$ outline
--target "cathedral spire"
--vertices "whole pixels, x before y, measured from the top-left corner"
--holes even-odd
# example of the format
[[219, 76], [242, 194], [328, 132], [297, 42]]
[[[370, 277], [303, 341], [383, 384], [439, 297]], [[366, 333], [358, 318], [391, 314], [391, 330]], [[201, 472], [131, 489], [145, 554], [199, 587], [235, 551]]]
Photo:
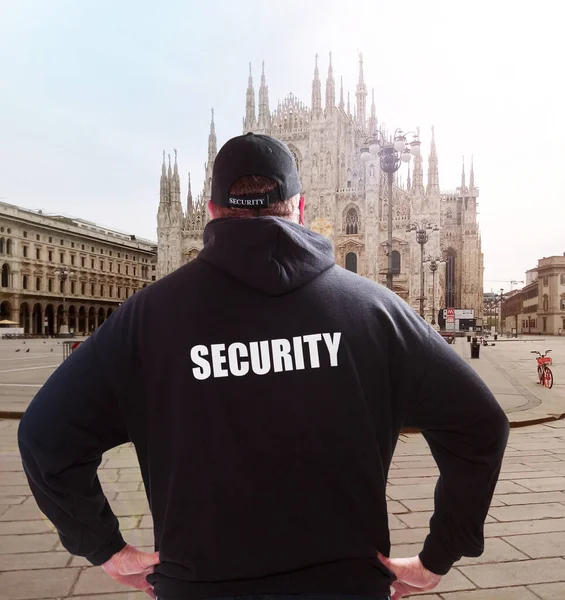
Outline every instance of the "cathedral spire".
[[314, 118], [320, 117], [322, 108], [321, 95], [321, 83], [319, 75], [318, 62], [318, 53], [315, 56], [315, 63], [314, 78], [312, 84], [312, 113]]
[[261, 85], [259, 91], [258, 120], [257, 127], [263, 133], [267, 133], [270, 128], [270, 116], [268, 96], [268, 86], [266, 85], [265, 70], [265, 64], [263, 60], [262, 65]]
[[430, 152], [428, 160], [428, 176], [427, 195], [439, 195], [440, 191], [439, 186], [439, 181], [438, 160], [435, 142], [435, 133], [433, 125], [432, 128], [432, 136]]
[[213, 162], [216, 156], [217, 152], [217, 142], [215, 129], [214, 116], [214, 110], [212, 107], [211, 112], [211, 118], [210, 131], [208, 143], [208, 163]]
[[165, 150], [163, 150], [163, 154], [162, 171], [160, 181], [160, 205], [164, 205], [164, 204], [168, 203], [169, 198], [168, 193], [168, 180], [167, 175], [165, 154]]
[[189, 171], [188, 176], [188, 183], [187, 204], [187, 216], [192, 216], [193, 212], [193, 200], [191, 186], [191, 176]]
[[328, 76], [326, 84], [326, 114], [331, 114], [335, 107], [335, 83], [333, 75], [332, 58], [332, 54], [330, 51], [329, 55], [329, 59]]
[[369, 125], [369, 133], [371, 134], [375, 132], [377, 128], [376, 112], [374, 94], [374, 88], [372, 88], [372, 94], [371, 113]]
[[344, 97], [343, 82], [343, 78], [341, 75], [340, 99], [339, 106], [340, 109], [344, 110], [345, 107], [344, 102]]
[[[414, 161], [413, 181], [412, 182], [411, 191], [413, 196], [423, 196], [425, 192], [423, 182], [423, 162], [421, 156], [415, 156]], [[417, 131], [419, 138], [419, 127]]]
[[252, 74], [251, 69], [251, 63], [249, 63], [249, 72], [248, 85], [246, 95], [246, 114], [244, 122], [244, 133], [250, 131], [254, 128], [256, 123], [255, 116], [255, 94], [253, 84]]
[[462, 160], [462, 166], [461, 185], [461, 191], [463, 192], [466, 188], [465, 166], [465, 160], [463, 155]]
[[175, 147], [174, 152], [174, 162], [173, 181], [173, 185], [172, 189], [173, 193], [173, 201], [178, 202], [180, 205], [181, 200], [180, 179], [178, 170], [177, 155], [177, 150]]
[[350, 103], [350, 94], [348, 90], [347, 99], [347, 115], [350, 116], [351, 116]]
[[356, 91], [357, 105], [357, 109], [356, 111], [358, 124], [365, 130], [366, 124], [366, 106], [367, 90], [364, 79], [363, 64], [363, 56], [361, 52], [359, 55], [359, 78]]
[[470, 191], [473, 191], [475, 189], [474, 182], [474, 174], [473, 155], [471, 158], [470, 178], [469, 183], [469, 187]]
[[168, 154], [168, 168], [167, 177], [170, 182], [172, 179], [172, 173], [171, 160], [171, 156], [172, 155]]
[[410, 164], [408, 164], [407, 184], [407, 191], [410, 192], [411, 188], [411, 177]]

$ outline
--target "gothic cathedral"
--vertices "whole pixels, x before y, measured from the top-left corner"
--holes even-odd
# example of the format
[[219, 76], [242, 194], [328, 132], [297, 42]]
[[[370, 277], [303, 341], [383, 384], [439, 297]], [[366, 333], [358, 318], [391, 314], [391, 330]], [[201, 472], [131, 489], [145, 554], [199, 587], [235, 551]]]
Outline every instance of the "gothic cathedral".
[[[352, 115], [349, 94], [345, 105], [342, 83], [338, 104], [330, 54], [324, 107], [322, 103], [322, 87], [316, 58], [310, 108], [290, 93], [271, 113], [263, 64], [256, 114], [255, 93], [250, 66], [243, 131], [268, 134], [285, 141], [294, 154], [300, 173], [306, 205], [306, 226], [328, 237], [332, 241], [337, 264], [380, 283], [385, 283], [388, 262], [387, 247], [388, 194], [385, 174], [381, 172], [377, 159], [362, 163], [360, 156], [368, 134], [378, 129], [373, 92], [370, 115], [366, 115], [367, 91], [364, 79], [362, 55], [359, 62], [359, 76]], [[425, 187], [422, 157], [413, 158], [412, 177], [408, 171], [406, 185], [397, 176], [393, 191], [393, 249], [394, 291], [415, 309], [419, 308], [421, 268], [425, 275], [425, 314], [428, 321], [443, 307], [474, 308], [476, 317], [482, 316], [483, 294], [483, 259], [477, 215], [478, 188], [474, 185], [474, 173], [472, 163], [467, 186], [464, 168], [460, 186], [454, 191], [440, 192], [437, 158], [433, 129], [428, 161], [427, 182]], [[161, 278], [197, 256], [202, 246], [203, 231], [209, 219], [207, 205], [210, 198], [212, 169], [217, 150], [213, 110], [202, 193], [193, 200], [189, 175], [187, 207], [183, 210], [176, 153], [173, 167], [163, 159], [158, 216], [158, 278]], [[406, 231], [411, 223], [437, 226], [437, 231], [431, 231], [424, 249], [425, 257], [443, 258], [434, 277], [427, 262], [421, 263], [421, 249], [414, 233]]]

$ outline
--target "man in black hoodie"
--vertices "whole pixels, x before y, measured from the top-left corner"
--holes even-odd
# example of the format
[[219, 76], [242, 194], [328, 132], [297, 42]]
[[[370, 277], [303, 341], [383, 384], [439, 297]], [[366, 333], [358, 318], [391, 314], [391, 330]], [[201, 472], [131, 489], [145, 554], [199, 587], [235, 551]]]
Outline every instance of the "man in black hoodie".
[[[461, 556], [479, 556], [483, 550], [483, 526], [498, 477], [508, 433], [508, 420], [483, 382], [411, 308], [387, 289], [336, 266], [329, 240], [304, 228], [299, 178], [293, 156], [284, 144], [267, 136], [249, 134], [228, 141], [215, 159], [212, 187], [211, 220], [204, 233], [204, 247], [198, 258], [130, 299], [55, 372], [30, 405], [20, 424], [19, 443], [26, 473], [39, 507], [58, 528], [63, 545], [73, 554], [83, 556], [116, 579], [164, 600], [191, 600], [250, 595], [275, 595], [388, 598], [392, 583], [395, 600], [410, 592], [431, 589]], [[430, 532], [418, 557], [389, 560], [390, 544], [385, 493], [387, 476], [399, 432], [403, 426], [420, 428], [440, 469]], [[155, 553], [145, 554], [126, 544], [96, 474], [104, 451], [127, 442], [134, 443], [154, 521]]]

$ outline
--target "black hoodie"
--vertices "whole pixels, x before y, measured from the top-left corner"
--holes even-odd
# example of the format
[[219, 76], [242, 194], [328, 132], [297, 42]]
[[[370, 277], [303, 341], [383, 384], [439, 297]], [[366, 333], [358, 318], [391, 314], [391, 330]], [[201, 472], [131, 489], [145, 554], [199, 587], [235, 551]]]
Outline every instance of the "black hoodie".
[[66, 549], [100, 565], [124, 546], [117, 520], [102, 492], [96, 473], [104, 451], [129, 441], [135, 445], [154, 521], [155, 542], [161, 561], [150, 578], [157, 596], [171, 600], [263, 593], [318, 592], [388, 596], [392, 575], [375, 557], [390, 551], [385, 491], [388, 471], [401, 427], [421, 428], [440, 469], [430, 530], [420, 557], [426, 567], [442, 575], [462, 556], [479, 556], [483, 550], [483, 525], [495, 487], [508, 434], [508, 420], [477, 374], [404, 302], [385, 288], [336, 266], [328, 240], [289, 221], [268, 217], [253, 219], [215, 219], [205, 229], [204, 248], [197, 259], [132, 297], [61, 365], [36, 396], [21, 421], [19, 439], [25, 470], [40, 508], [56, 526]]

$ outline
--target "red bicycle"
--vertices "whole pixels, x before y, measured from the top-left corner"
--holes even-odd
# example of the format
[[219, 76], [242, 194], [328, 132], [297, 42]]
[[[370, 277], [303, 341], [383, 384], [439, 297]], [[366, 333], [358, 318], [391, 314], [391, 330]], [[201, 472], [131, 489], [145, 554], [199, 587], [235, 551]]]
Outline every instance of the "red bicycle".
[[537, 351], [530, 352], [538, 355], [537, 359], [537, 371], [540, 384], [550, 389], [552, 388], [553, 384], [553, 375], [551, 370], [547, 365], [552, 363], [552, 359], [548, 355], [552, 350], [546, 350], [544, 354]]

